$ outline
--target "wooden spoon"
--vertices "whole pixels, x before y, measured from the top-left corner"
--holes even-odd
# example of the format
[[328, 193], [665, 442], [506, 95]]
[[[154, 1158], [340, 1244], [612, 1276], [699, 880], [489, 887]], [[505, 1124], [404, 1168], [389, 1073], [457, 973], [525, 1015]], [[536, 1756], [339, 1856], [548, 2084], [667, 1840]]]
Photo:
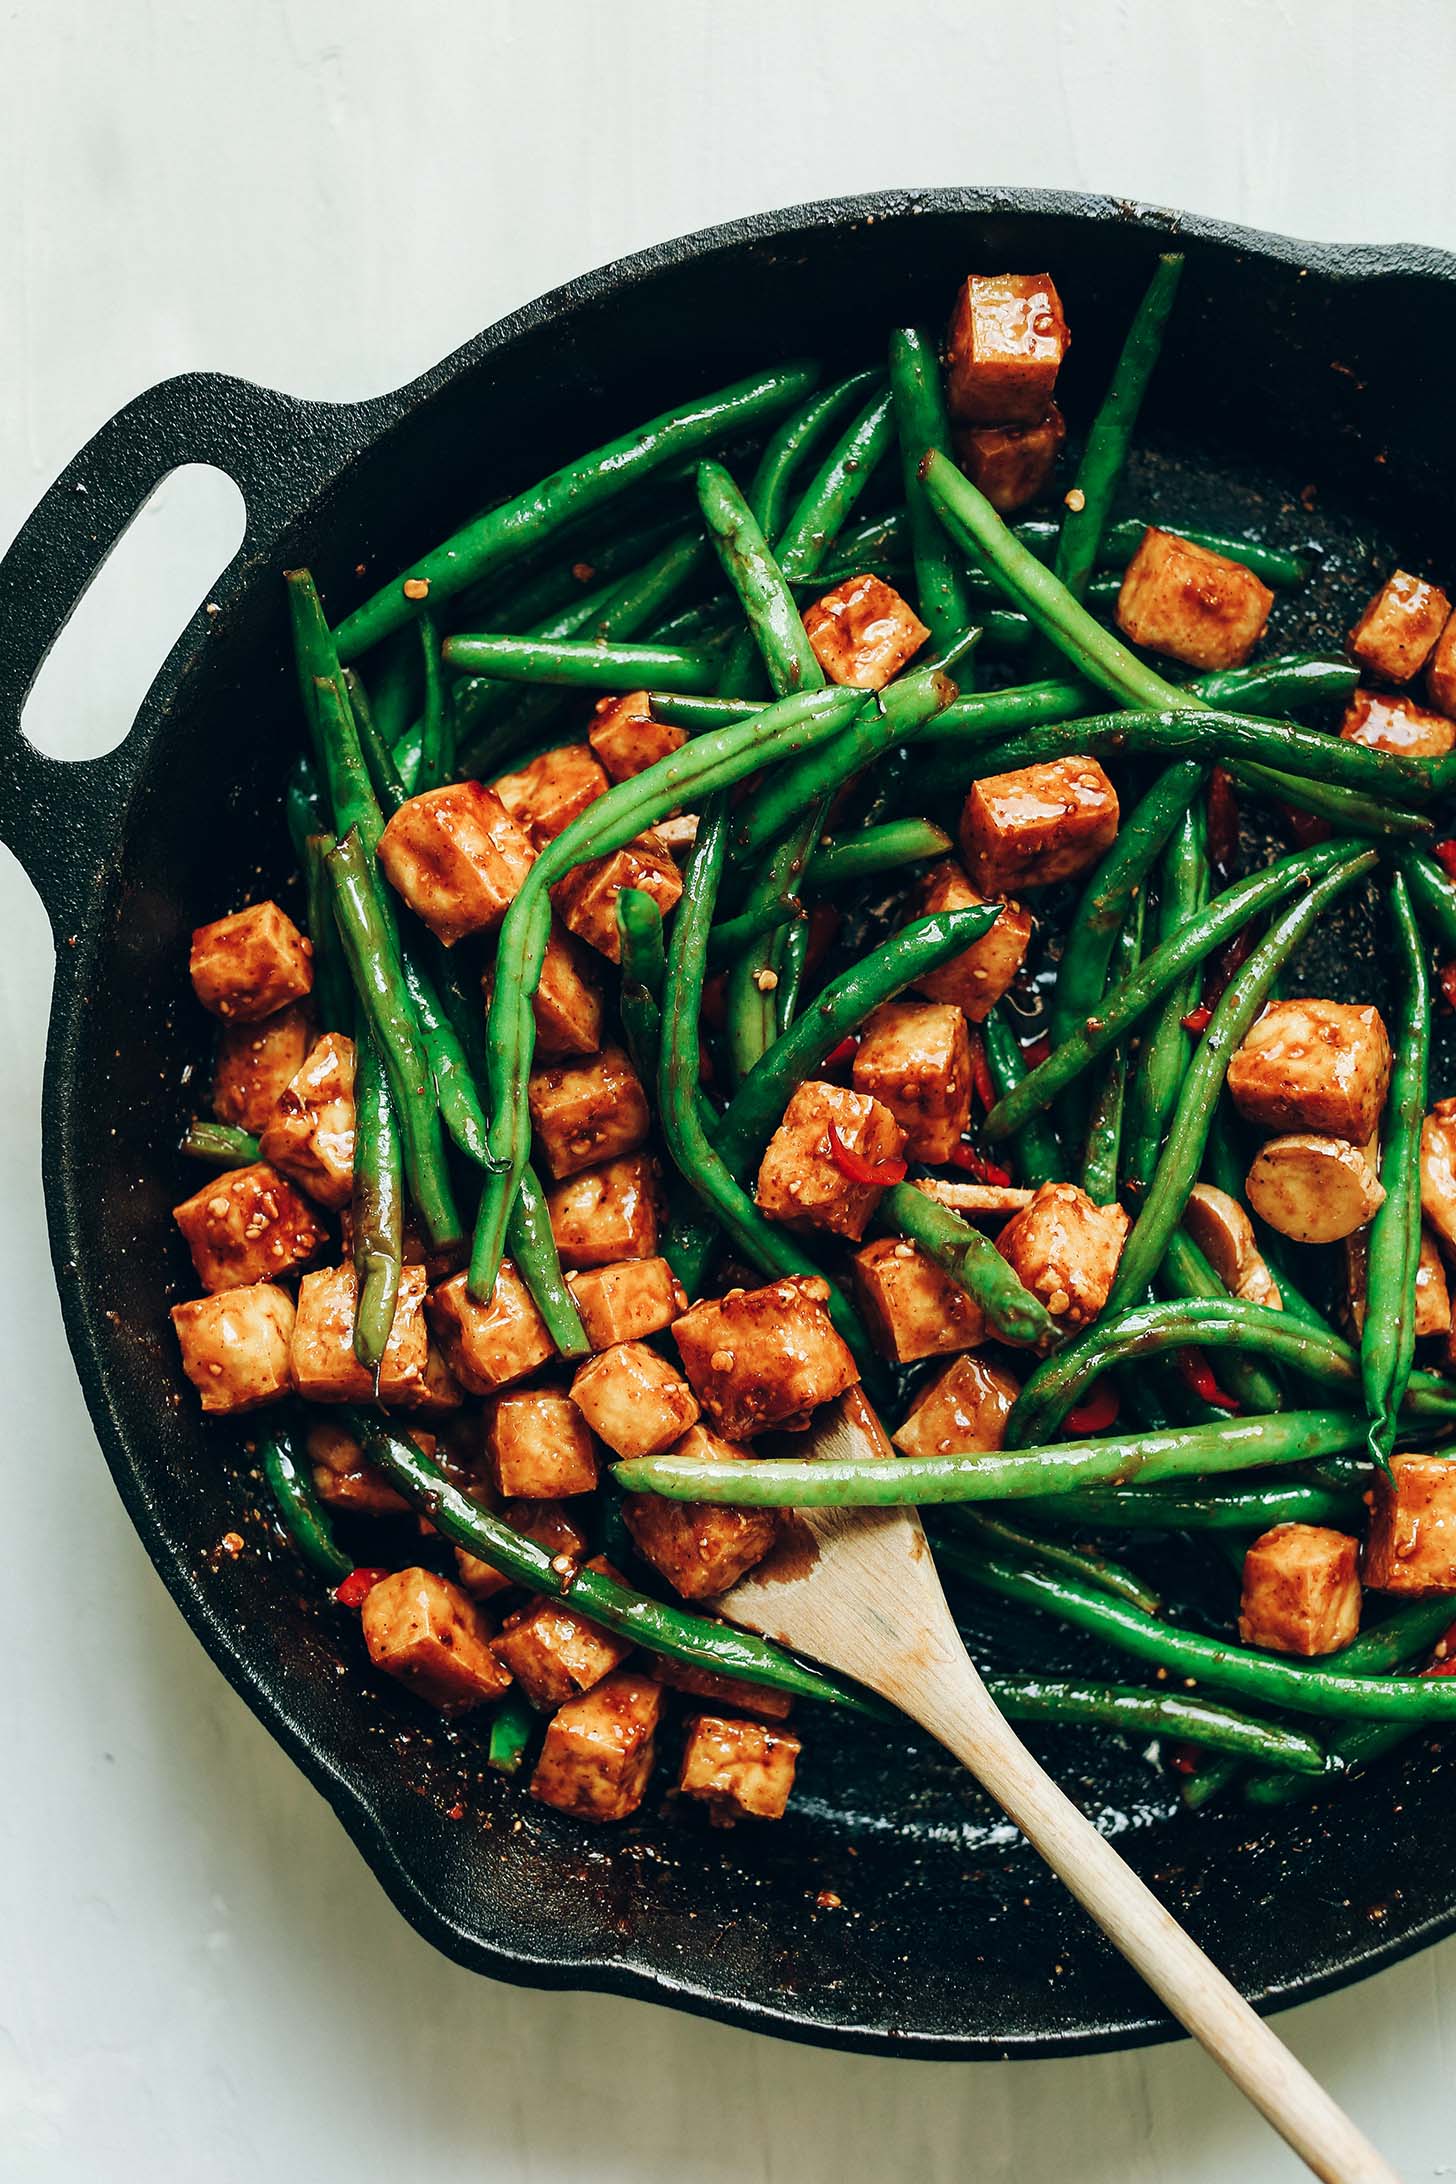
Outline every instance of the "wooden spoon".
[[[856, 1679], [919, 1723], [959, 1759], [1011, 1818], [1147, 1983], [1317, 2175], [1336, 2184], [1400, 2184], [1392, 2168], [1169, 1914], [1150, 1890], [1041, 1767], [1000, 1713], [965, 1650], [948, 1609], [927, 1538], [913, 1509], [824, 1510], [794, 1511], [774, 1552], [716, 1603], [726, 1617]], [[856, 1388], [824, 1412], [808, 1451], [824, 1458], [895, 1455], [869, 1403]]]

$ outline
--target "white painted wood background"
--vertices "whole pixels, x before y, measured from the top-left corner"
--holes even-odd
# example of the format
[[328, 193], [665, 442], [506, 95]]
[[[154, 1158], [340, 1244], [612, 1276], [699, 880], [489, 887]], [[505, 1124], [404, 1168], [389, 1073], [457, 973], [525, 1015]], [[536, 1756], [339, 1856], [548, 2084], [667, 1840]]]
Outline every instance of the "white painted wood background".
[[[981, 180], [1111, 190], [1313, 237], [1456, 241], [1456, 16], [1443, 0], [1217, 0], [850, 0], [693, 6], [690, 0], [352, 0], [11, 0], [0, 8], [0, 536], [8, 538], [56, 470], [122, 401], [166, 372], [217, 366], [312, 396], [358, 397], [411, 377], [490, 320], [567, 276], [655, 239], [757, 208], [878, 186]], [[552, 1998], [482, 1983], [436, 1959], [387, 1906], [331, 1818], [208, 1665], [145, 1562], [100, 1464], [63, 1342], [44, 1246], [36, 1126], [49, 973], [45, 920], [13, 862], [0, 852], [0, 1217], [0, 1371], [6, 1428], [0, 1590], [0, 2173], [17, 2184], [248, 2183], [263, 2177], [531, 2184], [880, 2180], [1111, 2184], [1273, 2184], [1296, 2166], [1189, 2049], [1016, 2067], [895, 2064], [819, 2054], [607, 1998]], [[1456, 1941], [1348, 1993], [1285, 2015], [1283, 2031], [1413, 2180], [1456, 2174]], [[186, 503], [180, 535], [164, 496], [143, 521], [132, 583], [88, 620], [88, 655], [37, 702], [37, 735], [72, 754], [110, 742], [237, 532], [236, 500], [214, 490]]]

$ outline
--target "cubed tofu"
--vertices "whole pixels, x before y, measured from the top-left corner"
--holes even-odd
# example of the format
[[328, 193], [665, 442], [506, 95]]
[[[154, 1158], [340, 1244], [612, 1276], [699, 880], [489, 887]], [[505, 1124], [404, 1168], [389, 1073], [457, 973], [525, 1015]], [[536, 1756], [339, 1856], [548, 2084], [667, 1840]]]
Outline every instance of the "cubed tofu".
[[1309, 1656], [1331, 1653], [1348, 1644], [1359, 1632], [1362, 1599], [1358, 1540], [1334, 1529], [1310, 1524], [1284, 1523], [1264, 1532], [1247, 1548], [1243, 1568], [1239, 1632], [1243, 1644], [1282, 1653]]
[[501, 1496], [534, 1500], [561, 1499], [595, 1490], [599, 1480], [597, 1446], [579, 1408], [564, 1391], [518, 1389], [495, 1398], [486, 1418], [486, 1451], [492, 1482]]
[[969, 277], [958, 292], [950, 325], [947, 394], [951, 416], [966, 423], [1031, 425], [1046, 415], [1070, 338], [1059, 295], [1049, 274], [1009, 274]]
[[[367, 1403], [375, 1393], [375, 1374], [355, 1357], [353, 1342], [358, 1290], [354, 1265], [347, 1263], [301, 1277], [291, 1352], [291, 1367], [295, 1389], [306, 1401]], [[406, 1265], [402, 1270], [394, 1320], [379, 1372], [378, 1387], [381, 1402], [396, 1402], [422, 1384], [429, 1346], [423, 1308], [428, 1277], [423, 1266]]]
[[854, 1286], [864, 1320], [878, 1351], [893, 1363], [905, 1365], [927, 1357], [974, 1349], [985, 1337], [985, 1316], [977, 1302], [914, 1243], [895, 1237], [880, 1237], [853, 1255], [852, 1265]]
[[657, 1255], [659, 1179], [654, 1161], [635, 1154], [605, 1163], [557, 1183], [545, 1194], [550, 1224], [562, 1265], [573, 1270], [605, 1266], [623, 1260], [652, 1258]]
[[1456, 1254], [1456, 1099], [1438, 1101], [1422, 1124], [1420, 1165], [1422, 1213], [1446, 1249]]
[[963, 863], [972, 885], [988, 898], [1077, 876], [1099, 860], [1115, 839], [1120, 819], [1116, 790], [1097, 760], [1090, 756], [1072, 756], [985, 778], [972, 785], [962, 810], [959, 835]]
[[216, 1292], [280, 1278], [317, 1255], [328, 1234], [312, 1208], [290, 1182], [264, 1161], [216, 1175], [175, 1209], [172, 1216], [186, 1239], [197, 1275], [206, 1290]]
[[1391, 1064], [1390, 1044], [1379, 1010], [1368, 1004], [1344, 1004], [1320, 998], [1275, 1001], [1265, 1008], [1230, 1061], [1227, 1078], [1229, 1092], [1241, 1116], [1264, 1129], [1281, 1132], [1312, 1132], [1342, 1138], [1362, 1148], [1376, 1130], [1387, 1096]]
[[891, 1437], [896, 1448], [908, 1456], [954, 1455], [997, 1450], [1003, 1446], [1005, 1425], [1020, 1392], [1017, 1381], [1002, 1368], [978, 1356], [964, 1355], [955, 1358], [915, 1399], [906, 1418]]
[[1449, 754], [1456, 744], [1456, 721], [1424, 708], [1408, 695], [1362, 687], [1354, 692], [1340, 721], [1340, 737], [1371, 748], [1411, 757], [1440, 757]]
[[390, 818], [378, 843], [378, 861], [392, 886], [445, 946], [498, 926], [526, 878], [535, 855], [533, 843], [493, 790], [472, 779], [429, 790], [406, 801]]
[[531, 1793], [542, 1802], [579, 1820], [610, 1822], [627, 1818], [638, 1809], [644, 1796], [654, 1760], [654, 1734], [662, 1704], [661, 1687], [646, 1676], [623, 1671], [559, 1708], [549, 1723], [531, 1781]]
[[1249, 567], [1175, 534], [1149, 526], [1126, 569], [1119, 592], [1116, 613], [1117, 626], [1130, 641], [1202, 670], [1224, 669], [1243, 664], [1264, 631], [1273, 603], [1274, 594]]
[[1024, 425], [996, 424], [960, 427], [953, 434], [954, 452], [961, 468], [1001, 515], [1012, 515], [1034, 501], [1048, 486], [1066, 437], [1065, 417], [1054, 402], [1043, 417]]
[[[982, 939], [917, 980], [915, 990], [929, 999], [958, 1007], [971, 1023], [981, 1023], [1013, 983], [1028, 949], [1032, 931], [1032, 918], [1018, 903], [1004, 901], [999, 917]], [[913, 899], [912, 919], [973, 907], [988, 899], [972, 886], [958, 863], [948, 858], [934, 865], [921, 881]]]
[[680, 898], [683, 880], [666, 844], [656, 835], [647, 831], [619, 850], [576, 867], [551, 891], [553, 904], [567, 929], [614, 964], [621, 960], [616, 911], [617, 897], [625, 888], [647, 893], [666, 920]]
[[199, 1392], [204, 1413], [225, 1414], [250, 1411], [291, 1392], [290, 1349], [295, 1316], [293, 1301], [284, 1289], [262, 1282], [218, 1292], [173, 1308], [170, 1314], [179, 1343], [184, 1372]]
[[602, 1351], [620, 1342], [635, 1341], [667, 1329], [687, 1307], [687, 1296], [666, 1260], [658, 1257], [581, 1270], [566, 1276], [592, 1351]]
[[796, 1429], [806, 1426], [814, 1409], [858, 1382], [860, 1375], [850, 1350], [834, 1328], [825, 1309], [829, 1285], [816, 1277], [798, 1277], [700, 1302], [675, 1321], [672, 1331], [690, 1385], [711, 1422], [728, 1440], [744, 1440], [769, 1429]]
[[948, 1162], [969, 1122], [972, 1097], [971, 1057], [966, 1019], [958, 1005], [934, 1002], [890, 1001], [877, 1007], [866, 1020], [852, 1070], [853, 1089], [874, 1098], [889, 1109], [905, 1135], [905, 1152], [909, 1158], [932, 1164]]
[[526, 1378], [555, 1356], [555, 1346], [526, 1284], [511, 1259], [502, 1261], [490, 1299], [479, 1305], [468, 1294], [468, 1276], [464, 1271], [435, 1286], [428, 1298], [428, 1320], [440, 1343], [453, 1376], [469, 1394], [490, 1395]]
[[853, 576], [822, 595], [804, 610], [803, 621], [810, 646], [829, 680], [837, 685], [868, 690], [882, 690], [923, 646], [931, 633], [906, 600], [887, 583], [871, 573]]
[[1456, 1462], [1441, 1454], [1395, 1454], [1391, 1459], [1391, 1476], [1375, 1476], [1373, 1509], [1364, 1557], [1364, 1581], [1372, 1590], [1422, 1597], [1456, 1592]]
[[1451, 601], [1438, 586], [1411, 573], [1398, 569], [1371, 599], [1348, 637], [1350, 653], [1364, 670], [1392, 683], [1406, 683], [1419, 673], [1433, 651], [1451, 613]]
[[1110, 1292], [1130, 1221], [1120, 1205], [1098, 1206], [1083, 1189], [1070, 1183], [1046, 1183], [1037, 1190], [1029, 1203], [1012, 1217], [997, 1235], [996, 1246], [1023, 1284], [1066, 1330], [1085, 1327], [1100, 1313]]
[[[541, 1710], [556, 1707], [593, 1686], [619, 1666], [632, 1650], [631, 1641], [602, 1628], [574, 1610], [566, 1600], [543, 1595], [507, 1617], [493, 1643], [495, 1652], [515, 1677], [529, 1701]], [[584, 1567], [614, 1576], [618, 1574], [599, 1556]]]
[[[724, 1592], [765, 1557], [776, 1540], [777, 1520], [774, 1511], [681, 1502], [650, 1493], [626, 1496], [622, 1504], [622, 1516], [640, 1555], [684, 1598], [701, 1600]], [[730, 1462], [744, 1460], [752, 1452], [696, 1424], [677, 1443], [673, 1453], [697, 1462]]]
[[755, 1200], [761, 1212], [795, 1230], [815, 1228], [859, 1240], [881, 1197], [886, 1184], [856, 1180], [852, 1167], [900, 1161], [906, 1135], [887, 1106], [870, 1096], [830, 1082], [810, 1081], [797, 1086], [759, 1165]]
[[1383, 1186], [1363, 1151], [1343, 1139], [1307, 1133], [1294, 1133], [1266, 1140], [1249, 1169], [1245, 1187], [1249, 1205], [1275, 1231], [1301, 1243], [1332, 1243], [1351, 1236], [1374, 1216], [1385, 1196]]
[[373, 1665], [407, 1685], [422, 1701], [450, 1714], [462, 1713], [501, 1697], [512, 1678], [491, 1648], [488, 1632], [475, 1603], [455, 1584], [418, 1565], [392, 1574], [372, 1586], [361, 1606], [361, 1630]]
[[237, 1022], [256, 1022], [309, 995], [313, 982], [312, 945], [278, 905], [270, 899], [193, 930], [189, 971], [198, 1000], [214, 1015]]
[[793, 1701], [789, 1693], [764, 1685], [756, 1685], [742, 1679], [718, 1674], [688, 1662], [661, 1655], [652, 1661], [652, 1673], [661, 1684], [707, 1701], [716, 1710], [755, 1714], [773, 1720], [786, 1720], [792, 1712]]
[[1425, 685], [1430, 702], [1444, 715], [1456, 715], [1456, 614], [1448, 618], [1427, 661]]
[[293, 1003], [256, 1022], [223, 1023], [219, 1033], [211, 1087], [212, 1111], [219, 1121], [257, 1135], [267, 1124], [277, 1101], [304, 1062], [312, 1042], [311, 1014], [303, 1004]]
[[260, 1142], [263, 1158], [285, 1174], [321, 1204], [336, 1210], [348, 1203], [352, 1194], [355, 1138], [355, 1047], [353, 1039], [331, 1032], [318, 1041], [278, 1101]]
[[610, 1045], [597, 1054], [580, 1060], [553, 1062], [531, 1072], [528, 1091], [529, 1109], [538, 1147], [551, 1177], [562, 1180], [594, 1165], [638, 1150], [650, 1135], [651, 1115], [645, 1092], [625, 1050]]
[[556, 837], [609, 788], [609, 778], [587, 744], [564, 745], [542, 753], [519, 771], [499, 777], [491, 786], [511, 816], [538, 846]]
[[[553, 1557], [578, 1564], [586, 1555], [588, 1539], [560, 1502], [553, 1500], [522, 1500], [502, 1502], [493, 1512], [513, 1530], [545, 1547]], [[512, 1580], [486, 1561], [457, 1546], [455, 1553], [458, 1581], [475, 1599], [488, 1599], [511, 1587]], [[486, 1501], [489, 1490], [479, 1487], [468, 1489], [471, 1499]]]
[[421, 1379], [393, 1398], [391, 1407], [413, 1414], [442, 1418], [462, 1408], [465, 1394], [453, 1373], [442, 1350], [431, 1340], [427, 1345], [425, 1369]]
[[698, 1419], [698, 1405], [681, 1372], [645, 1343], [622, 1342], [592, 1357], [579, 1367], [571, 1385], [571, 1399], [592, 1429], [618, 1457], [625, 1458], [661, 1453], [679, 1439]]
[[[357, 1438], [335, 1423], [322, 1418], [308, 1427], [305, 1444], [317, 1495], [328, 1507], [353, 1514], [385, 1516], [406, 1514], [411, 1506], [390, 1484], [386, 1476], [365, 1458]], [[436, 1446], [434, 1435], [416, 1432], [412, 1437], [427, 1457], [434, 1457]]]
[[653, 718], [648, 693], [644, 690], [618, 696], [608, 695], [597, 702], [588, 732], [589, 745], [613, 783], [637, 776], [679, 748], [688, 738], [685, 730]]
[[[553, 920], [538, 984], [530, 998], [536, 1036], [536, 1056], [542, 1060], [595, 1053], [601, 1046], [605, 1017], [601, 994], [596, 982], [591, 952]], [[484, 986], [488, 1002], [493, 989], [493, 967], [485, 973]]]
[[801, 1740], [789, 1732], [771, 1729], [757, 1722], [704, 1714], [690, 1721], [677, 1785], [681, 1793], [708, 1802], [715, 1818], [728, 1823], [742, 1816], [775, 1820], [783, 1815], [794, 1781]]

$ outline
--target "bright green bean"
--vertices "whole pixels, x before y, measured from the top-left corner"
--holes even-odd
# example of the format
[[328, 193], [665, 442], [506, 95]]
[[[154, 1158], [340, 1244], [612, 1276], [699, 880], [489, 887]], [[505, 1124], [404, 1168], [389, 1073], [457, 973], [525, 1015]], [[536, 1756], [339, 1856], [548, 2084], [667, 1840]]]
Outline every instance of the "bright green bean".
[[1388, 1469], [1399, 1414], [1414, 1365], [1416, 1288], [1421, 1246], [1421, 1136], [1427, 1101], [1431, 1009], [1427, 957], [1406, 881], [1398, 870], [1390, 879], [1389, 904], [1403, 982], [1400, 1016], [1394, 1028], [1392, 1067], [1379, 1175], [1385, 1194], [1370, 1226], [1366, 1267], [1366, 1304], [1360, 1351], [1362, 1380], [1369, 1419], [1369, 1451], [1376, 1464]]
[[291, 1436], [280, 1427], [262, 1437], [258, 1450], [264, 1477], [281, 1523], [307, 1564], [331, 1586], [341, 1583], [355, 1567], [335, 1542], [328, 1516], [317, 1496], [309, 1467], [299, 1459]]
[[948, 548], [942, 529], [929, 506], [919, 476], [920, 459], [930, 447], [950, 456], [951, 438], [940, 367], [933, 342], [921, 329], [911, 327], [895, 329], [890, 336], [889, 358], [895, 420], [901, 455], [904, 496], [910, 531], [918, 609], [937, 646], [951, 641], [971, 621], [970, 598], [963, 565]]
[[219, 1170], [228, 1170], [258, 1162], [260, 1155], [260, 1145], [257, 1137], [241, 1129], [210, 1120], [195, 1119], [189, 1123], [178, 1148], [185, 1155]]

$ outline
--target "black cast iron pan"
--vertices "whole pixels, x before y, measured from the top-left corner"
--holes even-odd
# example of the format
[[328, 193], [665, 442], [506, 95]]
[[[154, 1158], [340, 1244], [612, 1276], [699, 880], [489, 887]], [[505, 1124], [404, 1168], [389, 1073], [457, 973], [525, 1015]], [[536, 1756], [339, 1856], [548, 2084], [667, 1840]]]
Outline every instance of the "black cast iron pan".
[[[784, 353], [871, 357], [891, 323], [938, 319], [969, 268], [1052, 268], [1075, 334], [1064, 389], [1075, 422], [1095, 400], [1155, 250], [1175, 238], [1190, 260], [1170, 343], [1156, 381], [1129, 506], [1326, 546], [1325, 577], [1282, 614], [1285, 641], [1330, 637], [1391, 552], [1450, 581], [1442, 546], [1456, 455], [1456, 416], [1438, 372], [1456, 337], [1456, 260], [1429, 251], [1307, 247], [1109, 200], [997, 191], [938, 191], [813, 205], [676, 241], [571, 284], [493, 328], [411, 387], [357, 407], [304, 403], [217, 375], [188, 375], [151, 389], [109, 422], [50, 490], [0, 566], [0, 824], [47, 903], [59, 954], [44, 1095], [44, 1170], [53, 1254], [73, 1354], [116, 1485], [160, 1574], [216, 1663], [326, 1797], [394, 1900], [424, 1935], [463, 1964], [523, 1983], [608, 1988], [808, 2040], [883, 2053], [967, 2058], [1086, 2050], [1163, 2037], [1172, 2029], [1131, 1974], [955, 1764], [905, 1735], [814, 1719], [794, 1814], [779, 1827], [722, 1834], [654, 1799], [628, 1828], [589, 1836], [485, 1771], [469, 1731], [439, 1729], [348, 1651], [355, 1640], [271, 1543], [239, 1435], [203, 1429], [178, 1369], [166, 1317], [186, 1271], [168, 1209], [188, 1185], [172, 1147], [191, 1102], [182, 1078], [206, 1043], [184, 972], [189, 930], [287, 871], [279, 786], [296, 737], [280, 568], [308, 561], [335, 616], [476, 508], [654, 410]], [[1046, 1747], [1053, 1766], [1212, 1955], [1264, 2006], [1313, 1995], [1391, 1961], [1456, 1926], [1456, 1881], [1442, 1848], [1452, 1793], [1451, 1762], [1425, 1741], [1341, 1794], [1270, 1817], [1215, 1811], [1187, 1820], [1138, 1749], [1064, 1734]], [[193, 462], [214, 462], [239, 482], [248, 506], [244, 546], [177, 644], [121, 748], [84, 766], [45, 759], [21, 738], [19, 710], [48, 648], [103, 558], [158, 480]], [[1326, 956], [1331, 990], [1369, 991], [1371, 936], [1355, 921]], [[1011, 1628], [991, 1615], [974, 1639], [992, 1659], [1012, 1655]], [[1038, 1659], [1089, 1661], [1049, 1632]]]

